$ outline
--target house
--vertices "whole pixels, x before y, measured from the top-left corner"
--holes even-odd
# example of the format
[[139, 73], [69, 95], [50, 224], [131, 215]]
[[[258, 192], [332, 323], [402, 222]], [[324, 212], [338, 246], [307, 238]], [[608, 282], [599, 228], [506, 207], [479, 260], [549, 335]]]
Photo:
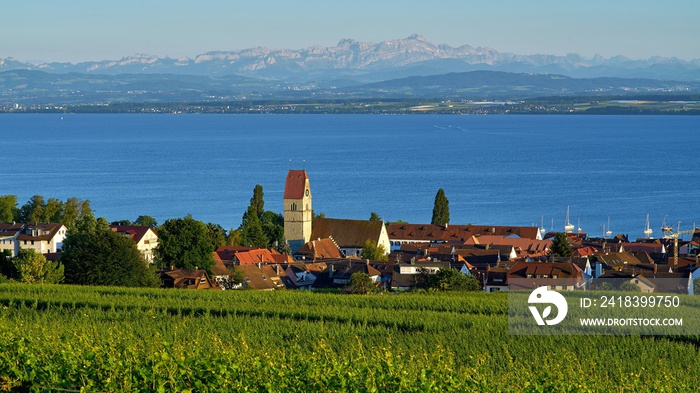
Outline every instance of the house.
[[236, 289], [243, 284], [237, 284], [232, 281], [232, 277], [233, 271], [226, 266], [223, 261], [216, 252], [212, 252], [212, 259], [214, 260], [214, 264], [212, 268], [212, 277], [221, 289]]
[[451, 268], [450, 262], [428, 261], [414, 261], [410, 263], [399, 263], [394, 265], [393, 273], [391, 279], [390, 285], [393, 290], [400, 290], [400, 291], [413, 289], [423, 284], [424, 284], [425, 275], [435, 274], [441, 270]]
[[531, 289], [543, 286], [547, 286], [553, 289], [568, 290], [575, 290], [584, 289], [586, 284], [582, 270], [575, 264], [571, 262], [518, 262], [509, 269], [507, 277], [509, 290], [515, 290]]
[[630, 252], [609, 252], [607, 253], [597, 253], [592, 256], [598, 262], [603, 264], [603, 268], [607, 270], [626, 271], [630, 271], [634, 273], [634, 270], [654, 270], [654, 263], [645, 263], [635, 256], [635, 254]]
[[331, 237], [322, 239], [312, 240], [303, 245], [294, 255], [294, 260], [305, 260], [314, 261], [318, 259], [337, 258], [343, 258], [343, 254], [341, 253], [340, 249], [333, 239]]
[[286, 275], [290, 280], [294, 288], [301, 289], [311, 289], [315, 282], [319, 273], [327, 269], [327, 265], [324, 263], [289, 263], [286, 268]]
[[0, 254], [7, 252], [12, 257], [16, 257], [19, 252], [19, 246], [18, 237], [21, 233], [24, 226], [24, 224], [16, 223], [0, 223]]
[[237, 266], [236, 269], [239, 269], [242, 273], [244, 282], [243, 283], [244, 286], [251, 289], [265, 291], [269, 291], [286, 287], [278, 273], [280, 268], [279, 265], [272, 266], [259, 264], [247, 264], [245, 265]]
[[213, 281], [205, 270], [199, 269], [194, 269], [190, 270], [186, 269], [175, 269], [171, 270], [165, 270], [160, 272], [161, 279], [164, 288], [189, 289], [203, 290], [206, 289], [220, 289], [214, 280]]
[[390, 279], [389, 275], [384, 274], [372, 265], [377, 263], [381, 264], [387, 262], [350, 259], [340, 259], [330, 260], [324, 261], [328, 267], [323, 271], [313, 273], [316, 277], [313, 288], [343, 288], [348, 285], [353, 274], [358, 273], [364, 273], [370, 276], [374, 284], [378, 287], [386, 287]]
[[368, 239], [375, 245], [383, 247], [387, 255], [390, 252], [391, 246], [386, 227], [382, 221], [358, 220], [319, 218], [314, 221], [311, 238], [315, 239], [332, 238], [335, 243], [343, 255], [349, 257], [360, 257], [363, 246]]
[[552, 242], [551, 240], [541, 240], [526, 238], [507, 237], [496, 235], [483, 235], [477, 237], [475, 236], [468, 239], [464, 244], [471, 245], [484, 245], [488, 244], [493, 245], [505, 245], [512, 246], [515, 250], [517, 254], [517, 259], [522, 260], [531, 260], [546, 259], [551, 248]]
[[62, 224], [48, 223], [37, 223], [33, 224], [25, 224], [17, 238], [18, 246], [22, 249], [33, 249], [39, 253], [43, 254], [48, 253], [55, 253], [61, 250], [64, 241], [66, 237], [67, 228]]
[[509, 290], [508, 283], [508, 269], [504, 268], [489, 268], [485, 275], [484, 284], [484, 292], [492, 292], [507, 291]]
[[498, 226], [480, 225], [443, 225], [421, 224], [395, 223], [389, 223], [387, 229], [391, 244], [392, 251], [400, 249], [402, 244], [423, 243], [447, 243], [462, 244], [470, 238], [474, 236], [485, 235], [497, 235], [499, 236], [532, 239], [542, 239], [537, 227]]
[[155, 231], [151, 227], [145, 226], [132, 226], [110, 225], [110, 229], [115, 232], [122, 234], [133, 240], [145, 261], [150, 263], [154, 263], [155, 257], [154, 252], [158, 245], [158, 237]]

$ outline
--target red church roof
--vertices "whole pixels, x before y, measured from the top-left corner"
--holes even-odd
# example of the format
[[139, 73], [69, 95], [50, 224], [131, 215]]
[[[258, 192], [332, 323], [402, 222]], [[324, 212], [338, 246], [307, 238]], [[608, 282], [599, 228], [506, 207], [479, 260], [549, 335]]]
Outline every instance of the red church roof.
[[306, 180], [308, 180], [308, 176], [304, 170], [290, 170], [287, 176], [285, 186], [284, 199], [303, 199], [306, 187]]

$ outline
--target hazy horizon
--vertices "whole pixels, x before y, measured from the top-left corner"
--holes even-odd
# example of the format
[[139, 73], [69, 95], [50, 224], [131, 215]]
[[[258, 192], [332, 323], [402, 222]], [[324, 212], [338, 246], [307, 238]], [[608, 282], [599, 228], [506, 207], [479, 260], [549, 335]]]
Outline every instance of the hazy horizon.
[[634, 59], [647, 59], [654, 56], [673, 57], [685, 60], [700, 58], [700, 25], [696, 21], [700, 11], [700, 3], [688, 0], [665, 3], [645, 0], [612, 2], [599, 0], [565, 5], [552, 0], [527, 3], [509, 0], [496, 3], [447, 1], [436, 4], [414, 1], [373, 2], [360, 0], [349, 5], [315, 0], [294, 4], [280, 0], [265, 0], [253, 3], [237, 3], [220, 0], [204, 0], [195, 4], [183, 0], [123, 1], [116, 4], [75, 0], [68, 3], [37, 0], [30, 2], [15, 2], [6, 6], [0, 20], [0, 34], [9, 38], [0, 49], [0, 59], [9, 57], [26, 62], [71, 62], [116, 60], [136, 54], [176, 58], [193, 56], [211, 51], [227, 51], [261, 47], [296, 50], [316, 46], [334, 46], [343, 38], [375, 43], [407, 37], [415, 33], [423, 35], [431, 42], [453, 46], [469, 45], [524, 55], [536, 54], [561, 55], [576, 53], [588, 58], [598, 54], [606, 58], [619, 55]]

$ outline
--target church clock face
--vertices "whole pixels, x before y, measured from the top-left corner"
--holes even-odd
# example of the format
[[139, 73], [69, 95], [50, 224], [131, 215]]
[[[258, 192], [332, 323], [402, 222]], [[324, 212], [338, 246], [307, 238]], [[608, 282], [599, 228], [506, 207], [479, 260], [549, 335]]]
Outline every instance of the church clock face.
[[305, 194], [308, 198], [309, 194], [309, 190], [307, 188], [305, 191]]

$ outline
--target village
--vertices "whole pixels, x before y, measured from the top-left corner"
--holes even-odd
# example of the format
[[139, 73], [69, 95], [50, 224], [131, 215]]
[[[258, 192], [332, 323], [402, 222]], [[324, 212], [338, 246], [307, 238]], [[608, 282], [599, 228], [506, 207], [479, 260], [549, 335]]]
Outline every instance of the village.
[[[665, 229], [663, 238], [627, 239], [624, 235], [592, 237], [569, 226], [562, 232], [549, 232], [535, 226], [513, 226], [389, 223], [378, 220], [357, 220], [314, 217], [312, 210], [312, 197], [309, 177], [305, 170], [290, 170], [285, 180], [284, 197], [284, 236], [288, 245], [288, 255], [271, 248], [231, 246], [220, 246], [211, 254], [215, 265], [210, 269], [186, 269], [171, 267], [158, 270], [162, 287], [187, 289], [318, 290], [349, 290], [352, 275], [360, 273], [370, 278], [375, 290], [397, 292], [421, 289], [427, 276], [450, 269], [477, 280], [483, 292], [495, 292], [549, 286], [554, 289], [583, 290], [606, 288], [604, 281], [616, 283], [613, 288], [630, 282], [643, 292], [694, 293], [694, 281], [700, 277], [698, 254], [700, 247], [700, 230], [674, 232], [672, 227]], [[58, 261], [67, 232], [66, 225], [51, 223], [0, 223], [0, 253], [16, 258], [21, 249], [31, 249], [45, 256], [47, 261]], [[159, 239], [154, 227], [134, 225], [111, 225], [109, 229], [132, 239], [146, 264], [156, 262]], [[362, 259], [366, 246], [381, 251], [381, 258]], [[566, 239], [567, 252], [553, 252], [557, 236]], [[689, 242], [678, 238], [683, 234], [693, 235]]]

